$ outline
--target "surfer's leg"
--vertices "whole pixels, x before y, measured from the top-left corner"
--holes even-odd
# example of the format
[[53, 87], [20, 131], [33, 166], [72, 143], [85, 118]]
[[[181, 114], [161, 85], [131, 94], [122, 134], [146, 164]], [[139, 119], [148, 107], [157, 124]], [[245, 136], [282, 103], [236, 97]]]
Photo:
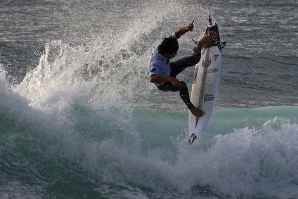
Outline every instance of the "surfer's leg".
[[201, 55], [201, 50], [202, 46], [201, 43], [199, 43], [194, 47], [193, 51], [192, 56], [182, 58], [182, 59], [170, 63], [171, 69], [171, 77], [175, 77], [184, 70], [188, 67], [194, 66], [195, 65], [200, 61]]
[[181, 98], [189, 109], [194, 106], [191, 102], [190, 99], [188, 90], [187, 85], [183, 82], [182, 82], [184, 85], [184, 87], [179, 88], [180, 94], [180, 96]]
[[170, 82], [166, 82], [161, 86], [156, 87], [160, 90], [165, 91], [169, 91], [174, 92], [179, 91], [179, 87], [175, 86]]
[[183, 82], [185, 86], [180, 89], [179, 88], [180, 94], [180, 96], [181, 98], [187, 106], [191, 113], [194, 115], [199, 117], [204, 115], [204, 112], [200, 109], [196, 107], [191, 103], [188, 90], [187, 85]]
[[180, 88], [176, 86], [175, 87], [172, 83], [168, 82], [164, 83], [163, 85], [158, 87], [160, 90], [165, 91], [169, 91], [174, 92], [178, 91], [180, 92], [180, 96], [181, 98], [184, 102], [188, 108], [192, 107], [193, 105], [190, 100], [187, 86], [184, 82], [180, 81], [186, 86]]
[[191, 103], [187, 86], [184, 82], [180, 81], [186, 86], [180, 88], [175, 86], [169, 82], [164, 83], [163, 85], [158, 87], [160, 90], [165, 91], [170, 91], [174, 92], [178, 91], [180, 92], [180, 96], [183, 101], [191, 112], [196, 116], [201, 116], [205, 113], [204, 112], [196, 107]]

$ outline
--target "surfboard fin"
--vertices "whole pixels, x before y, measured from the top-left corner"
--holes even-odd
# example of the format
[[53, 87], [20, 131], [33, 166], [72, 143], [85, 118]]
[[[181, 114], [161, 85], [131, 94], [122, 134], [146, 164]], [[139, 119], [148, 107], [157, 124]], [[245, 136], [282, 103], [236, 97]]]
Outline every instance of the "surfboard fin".
[[189, 145], [192, 145], [194, 141], [197, 137], [194, 133], [190, 136], [189, 141]]
[[211, 27], [212, 24], [212, 20], [210, 12], [209, 14], [209, 24]]
[[226, 41], [222, 42], [221, 46], [221, 50], [223, 48], [228, 44], [228, 40], [224, 40]]

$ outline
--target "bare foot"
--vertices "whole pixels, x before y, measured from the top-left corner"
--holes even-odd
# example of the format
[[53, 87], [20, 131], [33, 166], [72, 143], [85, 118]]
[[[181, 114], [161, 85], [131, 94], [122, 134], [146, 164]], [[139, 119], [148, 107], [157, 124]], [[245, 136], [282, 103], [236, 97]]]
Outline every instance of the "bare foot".
[[190, 112], [195, 116], [200, 117], [204, 115], [204, 113], [201, 109], [197, 108], [194, 106], [190, 108], [189, 107]]

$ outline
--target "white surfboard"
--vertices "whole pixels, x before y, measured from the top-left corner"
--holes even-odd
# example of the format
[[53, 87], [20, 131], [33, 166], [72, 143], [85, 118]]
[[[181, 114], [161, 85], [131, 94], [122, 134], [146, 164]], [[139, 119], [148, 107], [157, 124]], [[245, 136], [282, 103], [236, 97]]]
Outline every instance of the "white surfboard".
[[217, 96], [217, 92], [219, 84], [221, 67], [221, 51], [224, 46], [225, 41], [223, 45], [220, 41], [219, 29], [217, 24], [212, 22], [211, 18], [209, 18], [210, 25], [206, 28], [212, 28], [213, 32], [217, 31], [216, 36], [218, 40], [211, 43], [208, 47], [202, 48], [201, 53], [201, 58], [199, 63], [195, 66], [194, 77], [192, 83], [192, 89], [190, 98], [193, 105], [203, 110], [205, 114], [201, 117], [196, 117], [189, 111], [189, 144], [191, 145], [194, 141], [204, 130], [207, 125], [213, 110], [215, 102]]

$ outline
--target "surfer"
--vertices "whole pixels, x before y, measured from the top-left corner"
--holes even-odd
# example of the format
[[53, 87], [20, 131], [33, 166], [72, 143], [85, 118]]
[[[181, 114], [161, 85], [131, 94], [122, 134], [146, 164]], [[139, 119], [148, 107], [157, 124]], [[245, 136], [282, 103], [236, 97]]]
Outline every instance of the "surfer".
[[201, 42], [196, 43], [196, 46], [194, 47], [192, 55], [170, 63], [170, 59], [174, 58], [177, 54], [179, 47], [178, 40], [181, 36], [187, 32], [192, 31], [194, 27], [194, 20], [190, 24], [179, 29], [174, 33], [170, 37], [164, 38], [160, 45], [154, 48], [149, 62], [150, 82], [155, 84], [159, 90], [163, 91], [180, 92], [180, 96], [192, 114], [198, 117], [204, 116], [204, 112], [200, 109], [196, 107], [191, 103], [187, 86], [184, 82], [177, 79], [176, 76], [187, 68], [196, 65], [200, 61], [202, 44]]

